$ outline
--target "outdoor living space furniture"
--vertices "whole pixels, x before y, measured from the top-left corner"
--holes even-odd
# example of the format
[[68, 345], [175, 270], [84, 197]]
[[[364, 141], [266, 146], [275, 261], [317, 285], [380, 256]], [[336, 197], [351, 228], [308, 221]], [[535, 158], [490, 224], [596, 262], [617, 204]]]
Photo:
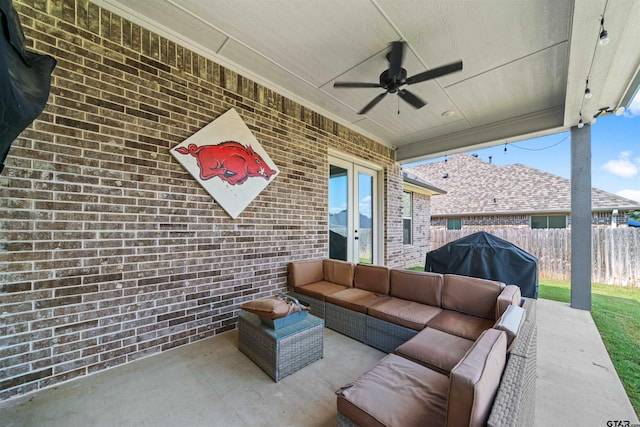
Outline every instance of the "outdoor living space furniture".
[[357, 264], [355, 268], [354, 281], [354, 287], [330, 294], [326, 296], [325, 316], [326, 326], [350, 337], [366, 343], [366, 332], [367, 313], [369, 308], [388, 300], [390, 269], [386, 267], [362, 264]]
[[276, 329], [271, 328], [263, 323], [256, 314], [240, 311], [238, 318], [238, 348], [268, 374], [271, 378], [277, 382], [284, 377], [323, 357], [324, 320], [309, 314], [304, 319], [283, 327]]
[[435, 273], [427, 273], [408, 270], [392, 269], [390, 275], [389, 299], [378, 303], [368, 309], [366, 320], [366, 344], [388, 353], [392, 352], [400, 345], [414, 336], [426, 326], [427, 322], [441, 312], [441, 298], [443, 283], [443, 275]]
[[[356, 283], [360, 273], [366, 273], [360, 279], [360, 286], [326, 295], [326, 326], [362, 341], [362, 325], [364, 320], [364, 343], [394, 355], [383, 360], [397, 368], [428, 372], [428, 378], [449, 378], [457, 365], [466, 358], [481, 336], [488, 330], [503, 332], [506, 367], [495, 392], [495, 404], [490, 402], [491, 414], [483, 412], [483, 422], [492, 425], [531, 425], [534, 405], [536, 354], [535, 300], [521, 297], [519, 287], [501, 282], [450, 274], [440, 274], [372, 266], [356, 265], [354, 276]], [[347, 414], [339, 414], [339, 425], [356, 425]], [[364, 284], [363, 277], [370, 279], [377, 275], [376, 285]], [[388, 272], [388, 290], [385, 294], [385, 268]], [[341, 316], [336, 322], [334, 310]], [[422, 418], [422, 425], [431, 423]], [[395, 411], [403, 412], [402, 406]], [[414, 390], [419, 394], [425, 390]]]
[[321, 318], [325, 319], [325, 299], [327, 295], [344, 290], [353, 286], [355, 266], [351, 263], [339, 260], [325, 259], [314, 259], [298, 261], [289, 264], [288, 275], [291, 295], [310, 307], [313, 314]]
[[[465, 355], [474, 344], [475, 340], [450, 333], [431, 327], [426, 327], [415, 336], [397, 348], [395, 353], [446, 375], [450, 373], [453, 368]], [[507, 353], [511, 350], [517, 335], [525, 319], [525, 311], [522, 307], [515, 305], [510, 305], [492, 327], [495, 329], [504, 331], [507, 335]]]
[[490, 414], [506, 361], [507, 336], [505, 332], [494, 329], [485, 330], [458, 364], [451, 371], [449, 376], [393, 354], [387, 356], [370, 370], [337, 392], [337, 407], [339, 414], [339, 425], [382, 426], [479, 426], [484, 425]]
[[[537, 334], [535, 300], [525, 298], [522, 307], [514, 305], [516, 316], [520, 326], [515, 337], [510, 337], [511, 333], [493, 328], [483, 332], [448, 373], [424, 365], [396, 354], [388, 355], [369, 371], [356, 380], [337, 391], [338, 426], [344, 427], [365, 426], [425, 425], [470, 426], [532, 426], [535, 412], [536, 348]], [[475, 349], [481, 344], [489, 330], [491, 335], [500, 334], [504, 337], [504, 347], [500, 344], [500, 350], [489, 357], [480, 356]], [[455, 376], [462, 365], [473, 360], [482, 362], [475, 365], [475, 375], [465, 378], [466, 393], [452, 393]], [[501, 363], [503, 356], [507, 362], [497, 374], [497, 389], [495, 383], [496, 373], [486, 376], [486, 371], [477, 367], [482, 365], [492, 369], [491, 363]], [[476, 414], [471, 423], [464, 415], [470, 410]], [[477, 392], [473, 405], [466, 398]], [[488, 401], [489, 409], [479, 411], [477, 405], [484, 407]], [[428, 351], [439, 351], [432, 346], [423, 348]], [[469, 363], [464, 370], [469, 373]], [[524, 320], [518, 315], [525, 313]], [[487, 401], [487, 392], [492, 395]]]

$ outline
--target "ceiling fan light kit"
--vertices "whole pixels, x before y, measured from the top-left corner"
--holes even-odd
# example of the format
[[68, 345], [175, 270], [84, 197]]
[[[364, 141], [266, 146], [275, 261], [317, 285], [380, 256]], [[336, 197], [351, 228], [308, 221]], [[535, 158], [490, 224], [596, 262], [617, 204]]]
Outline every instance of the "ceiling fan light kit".
[[347, 82], [334, 82], [334, 88], [381, 88], [386, 90], [377, 96], [358, 112], [358, 114], [365, 114], [369, 111], [385, 97], [389, 93], [395, 93], [402, 99], [417, 109], [421, 108], [427, 104], [427, 103], [411, 92], [400, 87], [405, 85], [409, 85], [437, 78], [461, 70], [463, 66], [462, 61], [458, 61], [453, 63], [420, 73], [407, 78], [407, 71], [402, 66], [402, 62], [406, 43], [402, 41], [391, 42], [391, 48], [387, 55], [387, 59], [389, 63], [389, 68], [381, 73], [379, 77], [379, 83]]

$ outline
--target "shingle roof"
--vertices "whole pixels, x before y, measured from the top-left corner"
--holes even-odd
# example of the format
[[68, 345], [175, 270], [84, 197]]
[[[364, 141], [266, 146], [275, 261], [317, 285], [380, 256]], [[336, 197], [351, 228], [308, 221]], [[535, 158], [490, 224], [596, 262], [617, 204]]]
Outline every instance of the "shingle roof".
[[437, 187], [415, 175], [403, 169], [402, 175], [403, 173], [403, 181], [406, 183], [411, 184], [420, 188], [424, 189], [427, 193], [432, 195], [445, 194], [445, 191]]
[[[476, 157], [464, 154], [457, 154], [443, 161], [426, 164], [406, 169], [411, 173], [446, 191], [448, 194], [431, 197], [431, 215], [464, 214], [483, 214], [549, 212], [571, 212], [571, 187], [570, 180], [520, 164], [501, 166], [486, 162]], [[592, 210], [596, 211], [617, 209], [626, 210], [640, 209], [640, 203], [592, 187]]]

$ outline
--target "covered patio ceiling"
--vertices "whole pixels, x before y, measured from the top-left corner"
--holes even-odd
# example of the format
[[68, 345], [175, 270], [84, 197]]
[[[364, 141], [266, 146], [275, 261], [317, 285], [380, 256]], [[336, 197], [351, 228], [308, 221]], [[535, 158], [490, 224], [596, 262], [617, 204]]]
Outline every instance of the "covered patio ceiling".
[[[402, 163], [563, 131], [577, 125], [581, 114], [586, 124], [602, 109], [614, 110], [628, 106], [640, 83], [640, 1], [633, 0], [495, 0], [475, 1], [449, 0], [213, 0], [92, 0], [93, 2], [205, 56], [328, 117], [397, 150], [397, 160]], [[391, 94], [363, 116], [357, 113], [384, 89], [334, 89], [335, 81], [378, 82], [379, 74], [388, 68], [386, 56], [391, 41], [407, 41], [403, 65], [410, 76], [462, 59], [463, 71], [405, 87], [428, 104], [418, 110]], [[604, 46], [598, 45], [602, 14], [610, 42]], [[589, 100], [584, 97], [587, 81], [593, 95]]]

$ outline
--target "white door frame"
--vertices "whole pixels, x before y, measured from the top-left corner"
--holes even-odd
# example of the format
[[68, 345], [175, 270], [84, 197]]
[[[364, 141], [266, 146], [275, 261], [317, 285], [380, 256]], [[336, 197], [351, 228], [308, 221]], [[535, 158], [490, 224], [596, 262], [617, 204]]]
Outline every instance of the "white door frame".
[[357, 209], [358, 197], [357, 192], [358, 184], [357, 179], [360, 172], [373, 174], [373, 195], [374, 199], [373, 206], [373, 217], [372, 230], [374, 234], [372, 253], [374, 265], [380, 265], [384, 259], [384, 216], [383, 167], [374, 163], [364, 160], [355, 156], [330, 149], [329, 154], [328, 165], [335, 165], [344, 168], [348, 170], [348, 195], [349, 201], [347, 214], [349, 219], [347, 227], [347, 231], [349, 238], [347, 240], [347, 259], [352, 262], [358, 262], [356, 255], [357, 246], [354, 246], [355, 238], [355, 230], [354, 225], [359, 222], [359, 209]]

